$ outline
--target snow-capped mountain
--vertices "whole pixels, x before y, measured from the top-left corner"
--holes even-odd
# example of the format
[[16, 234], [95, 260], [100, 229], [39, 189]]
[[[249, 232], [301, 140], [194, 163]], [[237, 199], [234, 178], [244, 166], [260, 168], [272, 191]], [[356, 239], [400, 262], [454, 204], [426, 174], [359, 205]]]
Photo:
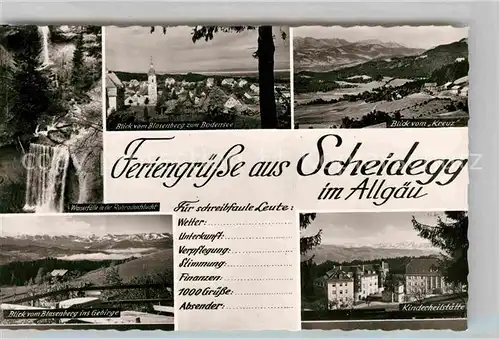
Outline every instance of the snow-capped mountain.
[[102, 236], [92, 235], [86, 236], [64, 235], [32, 235], [4, 236], [0, 237], [0, 246], [4, 248], [13, 246], [20, 247], [29, 247], [33, 246], [40, 247], [48, 247], [66, 249], [110, 249], [133, 248], [141, 248], [156, 247], [163, 248], [172, 243], [172, 235], [168, 233], [142, 233], [138, 234], [107, 234]]
[[435, 248], [431, 244], [427, 242], [417, 243], [409, 241], [404, 242], [392, 243], [386, 243], [364, 244], [355, 244], [357, 243], [343, 244], [342, 246], [347, 248], [351, 248], [368, 247], [376, 249], [376, 248], [383, 249], [396, 249], [419, 250], [427, 250], [439, 252], [439, 249]]
[[318, 39], [310, 37], [294, 37], [294, 67], [295, 71], [309, 70], [314, 71], [327, 71], [357, 65], [375, 59], [391, 57], [419, 55], [425, 50], [420, 49], [411, 48], [392, 42], [384, 42], [375, 39], [352, 42], [342, 39]]

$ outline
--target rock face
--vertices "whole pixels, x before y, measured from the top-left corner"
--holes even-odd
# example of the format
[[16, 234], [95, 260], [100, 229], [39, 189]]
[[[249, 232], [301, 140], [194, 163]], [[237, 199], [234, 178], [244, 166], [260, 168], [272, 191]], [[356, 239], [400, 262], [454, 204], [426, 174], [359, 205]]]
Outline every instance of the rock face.
[[101, 112], [102, 108], [101, 101], [101, 85], [99, 82], [90, 93], [91, 99], [90, 103], [80, 106], [73, 115], [72, 119], [76, 125], [71, 135], [65, 142], [69, 149], [72, 163], [76, 172], [78, 180], [78, 199], [71, 202], [75, 203], [102, 202], [102, 145], [103, 141]]

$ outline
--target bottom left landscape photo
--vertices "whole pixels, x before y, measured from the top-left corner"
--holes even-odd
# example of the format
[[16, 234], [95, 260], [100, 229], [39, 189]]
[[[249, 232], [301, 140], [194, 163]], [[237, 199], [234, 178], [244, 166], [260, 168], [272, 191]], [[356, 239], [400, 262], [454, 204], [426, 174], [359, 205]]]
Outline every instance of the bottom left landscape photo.
[[173, 291], [172, 215], [136, 215], [107, 213], [103, 214], [45, 215], [23, 214], [2, 216], [0, 220], [0, 322], [0, 328], [19, 327], [36, 329], [48, 327], [102, 329], [155, 329], [174, 330]]

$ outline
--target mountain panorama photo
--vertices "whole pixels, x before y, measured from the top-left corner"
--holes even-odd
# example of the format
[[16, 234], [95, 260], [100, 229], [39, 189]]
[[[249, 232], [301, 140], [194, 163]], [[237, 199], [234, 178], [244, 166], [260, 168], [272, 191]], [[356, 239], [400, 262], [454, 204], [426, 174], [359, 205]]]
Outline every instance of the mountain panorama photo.
[[119, 308], [119, 317], [20, 319], [0, 318], [0, 324], [93, 324], [97, 325], [154, 324], [173, 327], [173, 260], [172, 217], [165, 215], [112, 215], [108, 214], [84, 215], [49, 215], [20, 214], [1, 217], [2, 231], [0, 235], [0, 306], [3, 311], [15, 310], [88, 309]]
[[[468, 295], [468, 213], [464, 211], [448, 211], [440, 213], [414, 212], [307, 213], [300, 215], [301, 243], [301, 268], [302, 320], [335, 320], [418, 319], [447, 318], [451, 321], [444, 326], [453, 326], [455, 318], [465, 318]], [[414, 306], [432, 306], [433, 311], [412, 313]]]
[[[340, 27], [306, 26], [293, 29], [294, 81], [294, 120], [296, 128], [378, 128], [408, 126], [413, 127], [446, 127], [466, 126], [468, 119], [468, 29], [448, 26], [396, 26], [392, 27], [372, 26]], [[410, 124], [401, 122], [411, 120]]]

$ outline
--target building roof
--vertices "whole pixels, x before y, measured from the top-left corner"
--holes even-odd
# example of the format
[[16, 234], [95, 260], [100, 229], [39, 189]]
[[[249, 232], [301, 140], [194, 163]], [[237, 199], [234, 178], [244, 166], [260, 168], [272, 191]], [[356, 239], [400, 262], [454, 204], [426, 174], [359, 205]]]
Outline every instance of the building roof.
[[108, 72], [106, 78], [106, 88], [111, 88], [115, 87], [119, 88], [123, 88], [124, 86], [120, 79], [118, 77], [114, 72]]
[[405, 270], [405, 274], [419, 275], [434, 274], [439, 271], [439, 259], [435, 258], [416, 258], [411, 260], [406, 266]]
[[67, 270], [61, 269], [58, 269], [54, 270], [49, 274], [54, 277], [57, 276], [63, 276], [69, 271]]
[[433, 82], [435, 83], [425, 83], [424, 86], [437, 86], [437, 83]]
[[345, 272], [337, 268], [335, 268], [327, 272], [323, 278], [328, 281], [329, 280], [352, 280], [354, 279]]
[[453, 83], [456, 84], [460, 84], [468, 81], [468, 76], [464, 76], [464, 77], [459, 78], [454, 81]]

